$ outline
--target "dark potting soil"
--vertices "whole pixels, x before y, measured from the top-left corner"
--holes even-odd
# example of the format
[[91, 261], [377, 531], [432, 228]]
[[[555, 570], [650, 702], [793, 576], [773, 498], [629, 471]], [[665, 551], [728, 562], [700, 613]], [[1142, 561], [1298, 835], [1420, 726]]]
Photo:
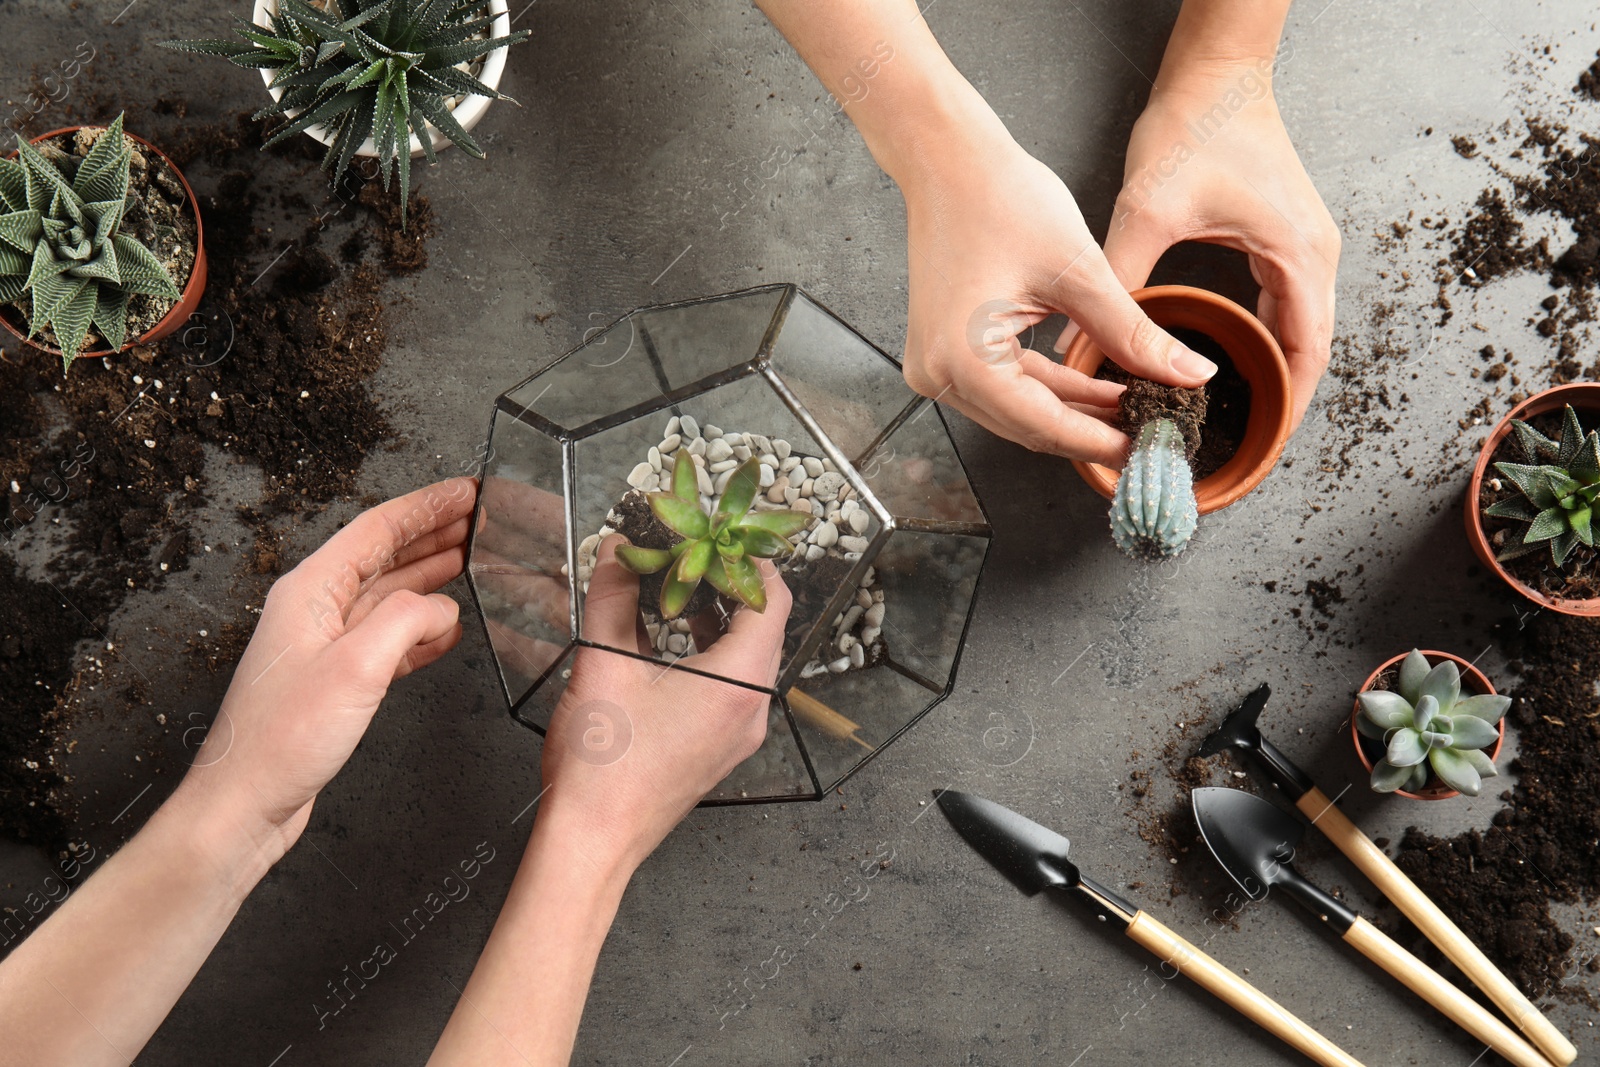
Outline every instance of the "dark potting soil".
[[1195, 481], [1217, 472], [1234, 454], [1243, 441], [1250, 408], [1250, 387], [1221, 345], [1205, 334], [1180, 327], [1168, 331], [1185, 345], [1216, 363], [1220, 370], [1199, 390], [1165, 386], [1131, 375], [1109, 360], [1104, 361], [1095, 376], [1127, 387], [1119, 400], [1119, 428], [1133, 437], [1145, 423], [1162, 417], [1173, 421], [1183, 438]]
[[[1578, 543], [1558, 569], [1550, 551], [1545, 548], [1502, 563], [1508, 573], [1528, 587], [1552, 597], [1578, 599], [1600, 598], [1600, 551]], [[1520, 538], [1528, 525], [1513, 520], [1481, 515], [1483, 510], [1504, 499], [1521, 496], [1515, 485], [1497, 475], [1492, 462], [1523, 463], [1525, 459], [1516, 447], [1512, 436], [1508, 435], [1496, 449], [1479, 491], [1478, 505], [1485, 534], [1496, 551]], [[1559, 439], [1563, 420], [1562, 412], [1554, 410], [1527, 420], [1535, 429], [1549, 437]], [[1587, 430], [1600, 426], [1600, 416], [1586, 412], [1579, 415]]]
[[[1592, 992], [1569, 980], [1579, 968], [1597, 969], [1592, 950], [1587, 961], [1570, 958], [1576, 941], [1550, 914], [1550, 904], [1600, 901], [1600, 724], [1594, 687], [1600, 679], [1600, 621], [1543, 612], [1531, 618], [1521, 630], [1508, 621], [1500, 634], [1519, 680], [1509, 718], [1518, 735], [1519, 753], [1510, 768], [1518, 776], [1514, 788], [1500, 795], [1508, 805], [1495, 814], [1491, 830], [1441, 839], [1410, 829], [1400, 844], [1396, 863], [1470, 935], [1518, 986], [1535, 999], [1549, 993], [1600, 1008]], [[1438, 965], [1441, 957], [1408, 928], [1409, 941]]]
[[[132, 140], [129, 185], [129, 205], [119, 229], [155, 254], [180, 292], [186, 286], [196, 259], [196, 222], [182, 184], [167, 163]], [[38, 146], [41, 154], [70, 167], [68, 173], [76, 173], [77, 164], [105, 131], [103, 127], [87, 127], [49, 139]], [[127, 337], [133, 339], [155, 327], [173, 306], [175, 300], [146, 294], [134, 294], [128, 302]], [[19, 332], [26, 335], [33, 302], [27, 293], [0, 311]], [[107, 347], [104, 337], [91, 326], [80, 351]], [[59, 347], [55, 332], [46, 325], [38, 339], [49, 345]]]
[[[80, 678], [109, 678], [119, 653], [96, 646], [105, 671], [76, 655], [84, 638], [104, 642], [111, 616], [133, 590], [160, 586], [202, 549], [188, 528], [193, 514], [207, 503], [206, 452], [256, 466], [265, 474], [265, 495], [239, 514], [255, 531], [255, 544], [241, 564], [240, 596], [266, 584], [280, 570], [277, 525], [352, 492], [363, 456], [394, 433], [369, 384], [387, 346], [386, 282], [425, 261], [427, 202], [413, 192], [409, 236], [394, 240], [398, 205], [371, 195], [353, 170], [332, 197], [317, 166], [321, 151], [304, 137], [262, 154], [262, 130], [244, 114], [233, 123], [206, 126], [172, 121], [183, 109], [156, 106], [128, 124], [164, 148], [191, 181], [204, 216], [210, 272], [201, 323], [156, 344], [113, 357], [79, 360], [64, 377], [59, 359], [10, 341], [0, 353], [0, 486], [5, 540], [49, 536], [52, 554], [43, 578], [22, 573], [8, 550], [0, 559], [0, 755], [0, 834], [50, 847], [61, 848], [73, 806], [64, 767]], [[229, 667], [247, 634], [226, 624], [200, 655]], [[154, 699], [137, 677], [120, 692], [130, 709]]]

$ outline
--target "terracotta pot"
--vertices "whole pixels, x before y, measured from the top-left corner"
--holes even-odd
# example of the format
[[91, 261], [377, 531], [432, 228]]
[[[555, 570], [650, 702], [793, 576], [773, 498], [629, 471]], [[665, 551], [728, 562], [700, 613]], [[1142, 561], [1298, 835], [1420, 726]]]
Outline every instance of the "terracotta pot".
[[[1420, 650], [1432, 667], [1446, 660], [1453, 661], [1461, 672], [1463, 692], [1493, 695], [1496, 691], [1489, 679], [1469, 662], [1452, 654], [1431, 650]], [[1394, 794], [1408, 799], [1430, 801], [1449, 799], [1460, 795], [1459, 791], [1444, 785], [1430, 769], [1429, 783], [1418, 794], [1397, 789]], [[1356, 725], [1359, 712], [1359, 699], [1354, 704], [1350, 719], [1350, 733], [1359, 760], [1370, 776], [1376, 761], [1369, 755], [1362, 743], [1365, 739], [1376, 746], [1376, 739], [1366, 739], [1359, 732]], [[1368, 692], [1384, 672], [1398, 666], [1408, 653], [1393, 657], [1381, 665], [1369, 675], [1358, 692]], [[1488, 754], [1491, 761], [1497, 760], [1504, 743], [1505, 721], [1503, 716], [1498, 724], [1499, 736]]]
[[[1200, 515], [1229, 506], [1258, 486], [1277, 462], [1289, 436], [1292, 405], [1288, 367], [1279, 345], [1267, 329], [1246, 309], [1218, 294], [1192, 287], [1171, 285], [1142, 288], [1130, 294], [1153, 321], [1164, 328], [1186, 328], [1208, 335], [1224, 349], [1251, 388], [1251, 404], [1244, 438], [1235, 454], [1219, 470], [1195, 483], [1194, 490]], [[1104, 353], [1081, 331], [1064, 353], [1064, 365], [1093, 376], [1105, 358]], [[1119, 474], [1118, 470], [1089, 462], [1073, 461], [1074, 467], [1093, 490], [1110, 499]]]
[[[157, 157], [170, 168], [182, 187], [196, 222], [195, 259], [187, 282], [182, 286], [180, 298], [155, 326], [141, 335], [130, 339], [117, 351], [125, 351], [139, 344], [148, 344], [166, 337], [177, 331], [197, 309], [203, 295], [207, 278], [207, 264], [204, 245], [203, 222], [194, 193], [182, 172], [159, 148], [135, 134], [125, 133], [146, 153]], [[26, 323], [19, 329], [5, 313], [0, 313], [0, 325], [25, 344], [44, 352], [60, 356], [61, 349], [38, 340], [29, 340], [26, 335]], [[36, 144], [67, 134], [76, 133], [83, 126], [73, 126], [54, 130], [32, 139], [31, 143]], [[98, 357], [114, 354], [108, 346], [80, 352], [75, 358]], [[7, 308], [7, 312], [16, 314], [16, 308]]]
[[[450, 112], [463, 129], [470, 132], [484, 116], [493, 100], [479, 95], [468, 95]], [[479, 80], [497, 91], [506, 66], [506, 48], [500, 48], [488, 53], [483, 59], [482, 69], [477, 75]], [[507, 0], [485, 0], [489, 15], [495, 19], [490, 28], [492, 38], [508, 36], [511, 32], [509, 12]], [[270, 16], [277, 11], [276, 0], [255, 0], [252, 18], [253, 24], [270, 27]], [[326, 145], [331, 145], [335, 137], [320, 125], [313, 125], [303, 132]], [[454, 144], [446, 135], [429, 125], [434, 151], [440, 151]], [[282, 90], [271, 89], [270, 85], [277, 71], [263, 68], [260, 72], [264, 84], [275, 102], [281, 98]], [[375, 157], [379, 154], [373, 141], [369, 136], [354, 153], [358, 157]], [[409, 138], [411, 158], [421, 158], [425, 154], [418, 135], [414, 131]], [[294, 119], [300, 112], [289, 112], [289, 117]]]
[[1517, 405], [1500, 421], [1481, 450], [1473, 470], [1464, 505], [1464, 516], [1468, 540], [1478, 559], [1516, 592], [1539, 605], [1564, 614], [1591, 617], [1600, 616], [1600, 599], [1567, 599], [1550, 597], [1526, 585], [1511, 575], [1497, 559], [1484, 529], [1478, 503], [1482, 482], [1489, 471], [1494, 452], [1511, 430], [1512, 419], [1526, 419], [1552, 411], [1558, 411], [1569, 404], [1579, 411], [1591, 413], [1588, 423], [1592, 428], [1600, 419], [1600, 383], [1584, 383], [1563, 385], [1541, 392]]

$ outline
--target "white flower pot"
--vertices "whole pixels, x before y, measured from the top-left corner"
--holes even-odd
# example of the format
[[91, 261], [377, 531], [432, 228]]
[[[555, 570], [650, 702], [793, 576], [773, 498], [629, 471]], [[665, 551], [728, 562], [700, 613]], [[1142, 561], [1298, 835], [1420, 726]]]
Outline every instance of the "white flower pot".
[[[484, 116], [493, 100], [482, 95], [468, 95], [449, 110], [464, 129], [470, 132]], [[497, 90], [506, 65], [506, 49], [500, 48], [489, 52], [482, 62], [482, 70], [475, 76], [489, 87]], [[508, 36], [511, 32], [507, 0], [484, 0], [494, 21], [491, 27], [493, 39]], [[255, 0], [252, 21], [261, 26], [270, 26], [270, 17], [276, 10], [276, 0]], [[325, 145], [331, 145], [334, 135], [320, 124], [303, 131]], [[438, 152], [453, 144], [442, 132], [429, 125], [433, 148]], [[369, 136], [355, 152], [355, 156], [376, 157], [378, 153], [374, 141]], [[424, 155], [423, 147], [417, 135], [413, 132], [409, 139], [411, 157], [416, 159]], [[269, 85], [277, 71], [262, 68], [261, 73], [264, 85]], [[282, 91], [268, 88], [274, 101], [281, 99]], [[288, 116], [295, 117], [299, 113], [291, 111]]]

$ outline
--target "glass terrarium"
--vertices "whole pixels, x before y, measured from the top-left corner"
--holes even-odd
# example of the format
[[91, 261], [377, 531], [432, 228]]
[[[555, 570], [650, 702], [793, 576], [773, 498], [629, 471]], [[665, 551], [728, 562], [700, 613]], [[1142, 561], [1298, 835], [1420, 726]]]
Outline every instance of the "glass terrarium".
[[694, 655], [714, 643], [739, 603], [706, 585], [678, 618], [663, 618], [649, 576], [641, 577], [639, 640], [631, 647], [611, 647], [583, 637], [584, 599], [600, 540], [615, 531], [637, 543], [651, 517], [648, 494], [669, 491], [676, 456], [686, 451], [695, 465], [701, 507], [709, 511], [747, 460], [761, 464], [754, 509], [810, 510], [813, 519], [776, 562], [793, 596], [778, 679], [771, 690], [766, 742], [706, 799], [709, 804], [821, 798], [943, 699], [951, 691], [991, 530], [936, 405], [908, 390], [898, 364], [794, 285], [771, 285], [711, 298], [637, 309], [497, 398], [467, 570], [512, 716], [542, 733], [567, 682], [575, 653], [585, 645], [694, 670]]

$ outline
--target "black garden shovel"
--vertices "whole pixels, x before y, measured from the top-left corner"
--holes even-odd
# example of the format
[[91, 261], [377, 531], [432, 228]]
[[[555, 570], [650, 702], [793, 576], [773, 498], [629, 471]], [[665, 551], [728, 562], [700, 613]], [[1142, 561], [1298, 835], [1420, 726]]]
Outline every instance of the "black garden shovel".
[[1227, 874], [1251, 900], [1263, 900], [1275, 887], [1315, 915], [1344, 940], [1467, 1031], [1517, 1067], [1551, 1067], [1548, 1061], [1517, 1033], [1363, 918], [1300, 874], [1291, 863], [1306, 825], [1266, 800], [1238, 789], [1198, 788], [1191, 793], [1192, 807], [1202, 838]]
[[1226, 751], [1241, 753], [1250, 768], [1274, 786], [1360, 869], [1365, 876], [1483, 992], [1484, 992], [1553, 1064], [1564, 1067], [1576, 1058], [1577, 1050], [1562, 1034], [1398, 866], [1343, 814], [1297, 765], [1261, 734], [1257, 720], [1270, 695], [1270, 688], [1264, 684], [1251, 693], [1202, 744], [1198, 753], [1204, 757]]
[[1359, 1062], [1262, 992], [1149, 915], [1085, 874], [1067, 858], [1070, 846], [1068, 839], [994, 802], [945, 789], [935, 793], [940, 808], [964, 839], [1018, 888], [1030, 896], [1047, 889], [1077, 898], [1102, 920], [1114, 924], [1136, 942], [1248, 1018], [1325, 1067], [1361, 1067]]

